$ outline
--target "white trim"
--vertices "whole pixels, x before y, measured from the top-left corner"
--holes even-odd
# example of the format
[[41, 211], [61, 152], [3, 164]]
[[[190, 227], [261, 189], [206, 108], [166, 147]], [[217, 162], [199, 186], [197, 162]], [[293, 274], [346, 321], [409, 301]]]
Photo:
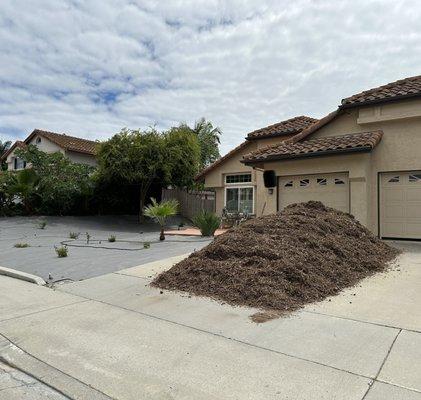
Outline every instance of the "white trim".
[[[255, 212], [255, 204], [256, 198], [255, 200], [255, 195], [256, 189], [255, 191], [255, 186], [251, 185], [243, 185], [239, 186], [238, 184], [230, 184], [229, 186], [225, 186], [224, 189], [224, 208], [226, 208], [227, 194], [227, 189], [239, 189], [252, 188], [253, 192], [252, 210], [251, 214], [254, 214]], [[238, 196], [240, 196], [240, 191], [238, 191]], [[238, 197], [238, 202], [239, 204], [240, 200]]]
[[[251, 184], [253, 180], [253, 176], [251, 170], [250, 172], [246, 172], [232, 173], [224, 174], [224, 184], [227, 185], [235, 185], [236, 187], [239, 185], [247, 185]], [[227, 181], [227, 177], [230, 176], [235, 176], [238, 175], [250, 175], [250, 182], [233, 182], [228, 183]]]

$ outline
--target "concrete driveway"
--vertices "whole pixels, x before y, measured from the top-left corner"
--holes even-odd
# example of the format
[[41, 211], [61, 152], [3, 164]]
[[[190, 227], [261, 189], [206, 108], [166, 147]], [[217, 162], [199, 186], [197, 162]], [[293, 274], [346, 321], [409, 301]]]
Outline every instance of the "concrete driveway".
[[[207, 245], [211, 241], [204, 238], [168, 236], [165, 242], [158, 242], [159, 230], [157, 225], [153, 223], [139, 225], [135, 217], [89, 216], [91, 217], [26, 217], [0, 218], [0, 266], [15, 269], [39, 276], [46, 280], [51, 273], [53, 281], [68, 279], [76, 281], [116, 271], [122, 269], [173, 256], [188, 253]], [[65, 242], [68, 246], [68, 258], [58, 258], [53, 246], [59, 246]], [[69, 238], [70, 232], [81, 233], [76, 241]], [[15, 243], [26, 243], [31, 247], [23, 248], [14, 248]], [[39, 229], [39, 224], [42, 220], [48, 222], [44, 229]], [[110, 243], [107, 239], [112, 235], [116, 235], [116, 242]], [[145, 241], [151, 243], [150, 248], [144, 250], [143, 245]], [[169, 224], [177, 224], [180, 219], [174, 218]], [[88, 245], [86, 238], [86, 231], [91, 237]]]
[[175, 263], [181, 257], [133, 268], [62, 286], [56, 291], [0, 276], [0, 332], [3, 342], [1, 356], [23, 370], [30, 371], [41, 380], [73, 398], [84, 399], [281, 399], [414, 400], [421, 398], [421, 245], [405, 244], [405, 251], [391, 271], [366, 279], [357, 287], [345, 291], [340, 295], [308, 307], [286, 318], [281, 318], [257, 325], [248, 318], [257, 310], [228, 306], [208, 299], [192, 297], [182, 293], [161, 292], [148, 286], [151, 276]]

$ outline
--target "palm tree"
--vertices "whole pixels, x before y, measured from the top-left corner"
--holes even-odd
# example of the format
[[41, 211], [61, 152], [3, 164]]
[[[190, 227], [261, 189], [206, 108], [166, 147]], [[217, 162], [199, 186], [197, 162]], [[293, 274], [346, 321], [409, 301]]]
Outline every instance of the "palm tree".
[[25, 169], [17, 173], [15, 177], [15, 182], [11, 186], [9, 190], [11, 194], [17, 195], [21, 200], [27, 213], [30, 214], [32, 209], [31, 201], [36, 189], [39, 179], [39, 178], [33, 169]]
[[200, 145], [201, 151], [201, 167], [202, 169], [206, 167], [211, 164], [219, 158], [220, 158], [219, 148], [221, 131], [219, 127], [214, 127], [210, 121], [206, 121], [205, 118], [201, 118], [200, 120], [195, 122], [194, 128], [192, 130], [197, 136]]
[[153, 219], [160, 224], [160, 235], [159, 239], [162, 241], [165, 240], [164, 229], [167, 218], [176, 214], [178, 207], [178, 202], [175, 200], [171, 200], [163, 201], [159, 203], [153, 198], [150, 199], [152, 204], [144, 208], [144, 215]]

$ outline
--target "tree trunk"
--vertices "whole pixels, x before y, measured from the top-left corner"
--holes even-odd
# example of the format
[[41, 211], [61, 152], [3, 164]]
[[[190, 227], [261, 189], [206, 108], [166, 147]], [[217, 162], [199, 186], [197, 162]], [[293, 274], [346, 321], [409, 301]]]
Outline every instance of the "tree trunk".
[[165, 239], [164, 231], [164, 227], [162, 226], [160, 231], [160, 235], [159, 239], [160, 241], [164, 241]]
[[148, 181], [140, 184], [140, 191], [139, 210], [139, 223], [143, 223], [144, 221], [144, 219], [143, 210], [145, 206], [145, 202], [146, 196], [152, 181]]

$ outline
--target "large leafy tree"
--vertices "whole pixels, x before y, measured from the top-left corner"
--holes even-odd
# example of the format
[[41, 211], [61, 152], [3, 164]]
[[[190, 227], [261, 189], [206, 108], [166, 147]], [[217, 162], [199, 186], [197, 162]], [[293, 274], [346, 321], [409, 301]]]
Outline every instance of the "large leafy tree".
[[92, 177], [94, 168], [83, 164], [72, 163], [69, 159], [59, 152], [48, 154], [39, 150], [36, 146], [31, 145], [26, 148], [17, 150], [15, 154], [32, 166], [28, 173], [36, 176], [37, 211], [48, 214], [64, 214], [81, 211], [81, 205], [86, 204], [86, 198], [92, 193], [94, 183]]
[[177, 127], [171, 128], [164, 136], [166, 158], [169, 168], [170, 180], [169, 184], [183, 188], [188, 188], [193, 185], [195, 176], [199, 171], [201, 160], [201, 156], [200, 145], [197, 136], [186, 126]]
[[[0, 139], [0, 159], [5, 152], [9, 149], [12, 143], [10, 142], [12, 141], [1, 141]], [[0, 166], [0, 170], [4, 170], [6, 166], [5, 162], [1, 162]]]
[[221, 131], [220, 128], [213, 126], [212, 122], [208, 121], [204, 118], [202, 118], [196, 121], [192, 131], [196, 134], [199, 141], [201, 153], [201, 169], [205, 168], [217, 160], [220, 156], [219, 148]]
[[163, 135], [154, 129], [146, 131], [123, 129], [121, 132], [99, 145], [97, 154], [99, 178], [105, 181], [124, 181], [133, 184], [138, 184], [140, 189], [139, 212], [140, 219], [142, 214], [145, 204], [147, 194], [153, 182], [160, 177], [165, 180], [169, 178], [170, 169], [165, 156], [164, 149], [165, 149]]

